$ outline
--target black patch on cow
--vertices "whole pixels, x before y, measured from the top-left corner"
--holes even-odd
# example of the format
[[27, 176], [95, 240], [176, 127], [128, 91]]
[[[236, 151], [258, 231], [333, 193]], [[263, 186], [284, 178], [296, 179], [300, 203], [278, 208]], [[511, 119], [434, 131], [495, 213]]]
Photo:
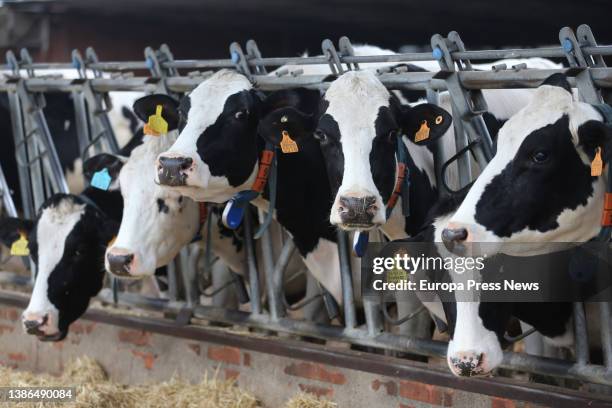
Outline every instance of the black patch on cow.
[[252, 173], [257, 159], [257, 138], [255, 137], [258, 120], [260, 100], [253, 91], [241, 91], [227, 98], [222, 112], [215, 123], [205, 129], [196, 142], [198, 154], [203, 162], [207, 164], [212, 175], [227, 178], [230, 185], [235, 187], [244, 183]]
[[559, 87], [564, 89], [571, 94], [572, 92], [571, 87], [567, 79], [566, 75], [565, 75], [561, 73], [557, 73], [548, 77], [541, 85], [547, 85]]
[[169, 208], [166, 204], [164, 200], [160, 198], [157, 199], [158, 212], [167, 214], [169, 212]]
[[[582, 162], [572, 141], [568, 117], [565, 115], [554, 123], [534, 131], [524, 139], [517, 153], [500, 174], [494, 177], [486, 187], [476, 206], [475, 220], [500, 237], [508, 237], [514, 233], [527, 229], [543, 232], [557, 228], [558, 224], [556, 220], [561, 212], [567, 209], [574, 210], [580, 205], [585, 205], [593, 190], [589, 166]], [[547, 157], [544, 162], [538, 163], [533, 160], [536, 153], [542, 153]]]
[[482, 116], [490, 136], [493, 143], [493, 153], [497, 152], [496, 151], [497, 145], [497, 139], [499, 131], [503, 126], [507, 120], [499, 119], [489, 112], [484, 112]]
[[328, 179], [333, 196], [337, 195], [339, 189], [343, 179], [344, 167], [344, 157], [340, 140], [340, 132], [338, 124], [334, 118], [328, 114], [324, 114], [320, 119], [317, 130], [315, 134], [319, 139], [320, 148], [323, 154], [327, 171]]
[[566, 302], [539, 302], [536, 307], [530, 303], [514, 303], [513, 313], [518, 319], [536, 328], [543, 335], [550, 338], [564, 335], [567, 331], [568, 325], [573, 313], [573, 308], [572, 303]]
[[178, 128], [179, 132], [183, 132], [182, 131], [186, 125], [189, 111], [191, 108], [191, 100], [189, 94], [181, 98], [178, 108], [179, 118], [178, 124]]
[[380, 106], [375, 122], [375, 136], [373, 140], [369, 158], [373, 181], [385, 203], [388, 201], [394, 188], [396, 177], [396, 168], [395, 157], [399, 135], [398, 126], [389, 107], [385, 106]]

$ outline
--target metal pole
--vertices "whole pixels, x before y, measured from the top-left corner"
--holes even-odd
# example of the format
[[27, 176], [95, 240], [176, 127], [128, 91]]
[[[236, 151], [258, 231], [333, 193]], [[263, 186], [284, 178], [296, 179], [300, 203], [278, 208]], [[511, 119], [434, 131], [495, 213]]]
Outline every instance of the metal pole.
[[244, 230], [245, 253], [246, 259], [246, 263], [248, 267], [250, 292], [251, 310], [253, 314], [261, 314], [261, 302], [260, 293], [259, 278], [255, 253], [253, 239], [253, 233], [251, 208], [246, 208], [243, 222]]
[[356, 327], [356, 316], [354, 299], [351, 269], [348, 244], [347, 233], [339, 229], [337, 233], [339, 258], [340, 264], [341, 281], [345, 326], [347, 328], [352, 328]]

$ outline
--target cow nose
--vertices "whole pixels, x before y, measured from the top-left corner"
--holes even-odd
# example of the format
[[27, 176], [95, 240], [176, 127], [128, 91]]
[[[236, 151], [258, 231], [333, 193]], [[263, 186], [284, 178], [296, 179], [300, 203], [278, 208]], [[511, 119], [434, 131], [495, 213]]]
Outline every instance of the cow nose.
[[485, 357], [484, 353], [477, 353], [473, 351], [469, 351], [467, 352], [460, 352], [449, 358], [449, 365], [453, 373], [458, 376], [467, 377], [476, 376], [486, 374], [483, 368], [484, 357]]
[[356, 197], [346, 196], [340, 196], [339, 201], [338, 211], [340, 214], [340, 218], [343, 225], [349, 227], [358, 228], [363, 227], [368, 228], [372, 226], [372, 220], [378, 209], [375, 196]]
[[187, 177], [186, 171], [193, 165], [193, 158], [181, 156], [173, 157], [160, 156], [158, 159], [158, 164], [157, 168], [158, 172], [158, 176], [160, 184], [171, 186], [185, 186]]
[[130, 277], [130, 266], [134, 258], [134, 254], [117, 254], [110, 252], [107, 255], [107, 259], [109, 270], [111, 273], [120, 277]]
[[466, 240], [468, 236], [468, 231], [464, 228], [455, 228], [457, 229], [449, 228], [445, 228], [442, 233], [442, 238], [444, 242], [462, 242]]
[[27, 333], [30, 334], [36, 335], [41, 333], [40, 328], [46, 324], [48, 320], [48, 314], [43, 315], [39, 315], [28, 313], [29, 314], [24, 314], [23, 319], [23, 325]]

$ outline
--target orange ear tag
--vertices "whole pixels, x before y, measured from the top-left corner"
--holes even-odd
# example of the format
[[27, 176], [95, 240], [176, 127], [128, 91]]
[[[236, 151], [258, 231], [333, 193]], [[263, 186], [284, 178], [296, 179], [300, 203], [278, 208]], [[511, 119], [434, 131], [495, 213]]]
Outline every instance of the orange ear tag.
[[20, 238], [12, 243], [10, 250], [10, 254], [14, 256], [29, 256], [30, 252], [28, 246], [28, 241], [24, 232], [20, 231]]
[[145, 134], [153, 136], [159, 136], [168, 133], [168, 124], [166, 120], [162, 116], [163, 105], [156, 105], [156, 114], [149, 116], [148, 123], [144, 126], [143, 130]]
[[597, 147], [595, 156], [591, 164], [591, 176], [594, 177], [600, 176], [602, 174], [603, 166], [603, 162], [601, 156], [601, 148]]
[[291, 138], [289, 134], [286, 130], [282, 130], [282, 139], [280, 145], [282, 153], [295, 153], [299, 151], [299, 149], [297, 143], [292, 139]]
[[416, 142], [418, 142], [429, 139], [430, 128], [428, 126], [427, 121], [424, 120], [421, 125], [418, 131], [416, 132], [414, 140]]

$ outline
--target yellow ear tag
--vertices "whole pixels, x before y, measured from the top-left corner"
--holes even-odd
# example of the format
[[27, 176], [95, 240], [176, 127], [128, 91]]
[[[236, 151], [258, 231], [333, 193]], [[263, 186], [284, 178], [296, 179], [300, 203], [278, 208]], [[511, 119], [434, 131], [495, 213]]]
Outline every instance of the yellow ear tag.
[[297, 143], [292, 139], [291, 138], [289, 134], [286, 130], [282, 130], [282, 139], [280, 143], [281, 151], [284, 153], [295, 153], [299, 151], [299, 149]]
[[26, 237], [25, 233], [20, 231], [20, 238], [12, 243], [10, 250], [10, 254], [14, 256], [29, 256], [30, 252], [28, 246], [28, 241]]
[[168, 133], [168, 124], [166, 120], [162, 117], [162, 113], [163, 105], [156, 105], [156, 114], [149, 116], [148, 123], [144, 126], [143, 130], [145, 134], [153, 136], [158, 136]]
[[600, 176], [602, 173], [603, 166], [603, 162], [601, 156], [601, 148], [597, 147], [595, 156], [591, 164], [591, 176], [594, 177]]
[[427, 140], [429, 137], [430, 129], [427, 124], [427, 121], [424, 120], [421, 125], [418, 131], [416, 132], [414, 141], [417, 142], [424, 141], [422, 140]]

